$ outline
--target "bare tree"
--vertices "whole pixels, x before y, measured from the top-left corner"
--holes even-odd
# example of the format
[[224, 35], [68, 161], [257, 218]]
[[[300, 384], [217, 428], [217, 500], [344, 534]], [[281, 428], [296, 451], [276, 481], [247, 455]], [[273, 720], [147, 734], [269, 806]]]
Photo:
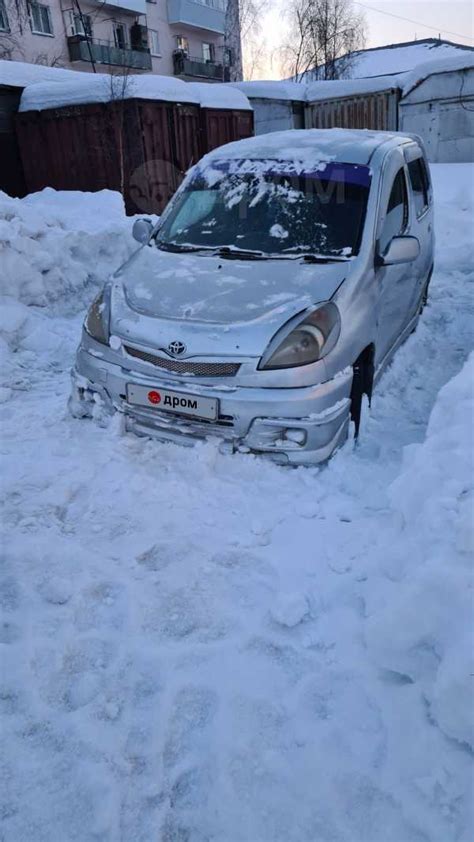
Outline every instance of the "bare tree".
[[288, 13], [290, 36], [282, 51], [283, 63], [286, 72], [299, 80], [310, 70], [314, 79], [334, 79], [347, 77], [351, 63], [351, 53], [364, 47], [366, 24], [363, 13], [355, 10], [352, 0], [291, 0]]
[[240, 0], [240, 19], [241, 37], [243, 56], [243, 62], [244, 78], [250, 80], [260, 72], [266, 57], [266, 43], [262, 33], [262, 24], [263, 18], [270, 5], [270, 0]]

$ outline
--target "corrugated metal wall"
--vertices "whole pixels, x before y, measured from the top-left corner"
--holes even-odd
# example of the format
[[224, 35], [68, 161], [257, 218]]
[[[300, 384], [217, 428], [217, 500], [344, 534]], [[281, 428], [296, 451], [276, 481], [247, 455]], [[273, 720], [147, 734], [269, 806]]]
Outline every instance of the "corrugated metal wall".
[[398, 89], [389, 89], [385, 91], [312, 102], [307, 104], [305, 111], [305, 128], [340, 128], [386, 130], [398, 131], [398, 105], [399, 93]]

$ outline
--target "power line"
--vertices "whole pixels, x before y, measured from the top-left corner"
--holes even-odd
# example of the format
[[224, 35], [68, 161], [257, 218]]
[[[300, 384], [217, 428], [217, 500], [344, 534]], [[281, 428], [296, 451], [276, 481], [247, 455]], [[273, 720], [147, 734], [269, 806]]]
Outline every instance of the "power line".
[[460, 34], [460, 33], [450, 31], [439, 27], [435, 27], [397, 14], [369, 6], [364, 3], [354, 0], [355, 4], [372, 11], [387, 15], [404, 21], [430, 29], [439, 33], [440, 31], [451, 35], [469, 40], [474, 41], [473, 37]]

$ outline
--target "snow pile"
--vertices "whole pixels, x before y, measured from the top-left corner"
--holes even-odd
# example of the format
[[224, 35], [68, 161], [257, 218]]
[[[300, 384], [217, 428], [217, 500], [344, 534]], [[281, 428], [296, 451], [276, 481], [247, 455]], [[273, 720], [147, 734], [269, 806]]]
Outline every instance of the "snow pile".
[[474, 673], [474, 580], [472, 567], [474, 548], [474, 460], [473, 441], [474, 419], [474, 353], [460, 372], [441, 390], [430, 418], [425, 442], [407, 448], [403, 471], [391, 487], [392, 508], [403, 517], [402, 545], [397, 551], [405, 556], [404, 570], [400, 569], [401, 579], [394, 581], [386, 596], [388, 602], [367, 622], [367, 640], [370, 653], [379, 666], [408, 678], [419, 686], [429, 706], [430, 715], [446, 735], [474, 747], [474, 718], [472, 677]]
[[96, 193], [60, 192], [47, 188], [20, 201], [0, 192], [0, 369], [0, 401], [9, 399], [11, 383], [22, 383], [25, 379], [20, 369], [29, 367], [31, 360], [27, 353], [57, 354], [64, 351], [62, 336], [51, 322], [51, 313], [58, 307], [64, 312], [76, 313], [86, 306], [113, 269], [126, 259], [136, 245], [131, 235], [131, 221], [125, 217], [121, 194], [106, 190]]
[[0, 295], [9, 296], [26, 305], [47, 306], [60, 299], [70, 303], [71, 307], [77, 309], [83, 299], [82, 292], [106, 278], [112, 262], [116, 265], [127, 257], [132, 247], [131, 222], [125, 218], [121, 194], [106, 190], [95, 193], [82, 193], [74, 191], [57, 192], [50, 187], [21, 201], [0, 192], [0, 261], [2, 268], [0, 279]]

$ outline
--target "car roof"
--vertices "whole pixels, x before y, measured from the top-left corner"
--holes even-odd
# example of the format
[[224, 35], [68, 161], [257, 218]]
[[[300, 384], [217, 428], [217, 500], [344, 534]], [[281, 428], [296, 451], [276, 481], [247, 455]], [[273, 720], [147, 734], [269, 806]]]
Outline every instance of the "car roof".
[[332, 128], [334, 129], [313, 129], [291, 130], [266, 134], [226, 144], [206, 155], [203, 160], [206, 164], [218, 160], [265, 160], [298, 161], [309, 166], [324, 161], [336, 161], [364, 165], [368, 164], [375, 150], [383, 144], [397, 146], [414, 141], [412, 136], [392, 132]]

